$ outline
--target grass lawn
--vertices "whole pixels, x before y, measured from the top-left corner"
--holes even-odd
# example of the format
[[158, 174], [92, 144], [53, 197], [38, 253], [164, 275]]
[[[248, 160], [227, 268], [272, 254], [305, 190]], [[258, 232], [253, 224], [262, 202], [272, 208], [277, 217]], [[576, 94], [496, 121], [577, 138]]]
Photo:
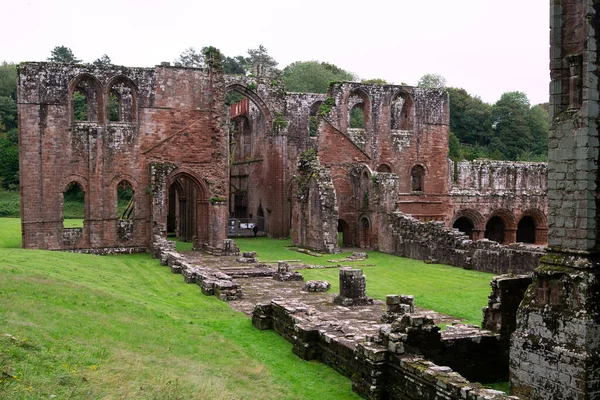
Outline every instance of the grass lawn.
[[[378, 252], [367, 252], [369, 257], [366, 261], [357, 263], [343, 262], [344, 265], [355, 265], [363, 271], [367, 278], [367, 295], [384, 301], [387, 294], [407, 294], [415, 296], [415, 305], [427, 308], [462, 319], [471, 324], [481, 325], [482, 309], [487, 303], [487, 299], [491, 291], [489, 283], [494, 274], [465, 270], [460, 268], [436, 264], [427, 264], [421, 261], [398, 257]], [[343, 259], [348, 253], [315, 257], [293, 251], [284, 246], [291, 244], [290, 240], [275, 241], [267, 238], [240, 238], [235, 240], [242, 251], [256, 250], [261, 261], [270, 260], [288, 260], [295, 259], [310, 264], [332, 265], [327, 260]], [[310, 269], [301, 271], [306, 280], [323, 279], [332, 283], [332, 292], [339, 291], [339, 269]], [[376, 266], [361, 266], [361, 264], [373, 264]]]
[[146, 254], [118, 256], [98, 256], [70, 253], [26, 250], [20, 249], [20, 224], [18, 219], [0, 219], [0, 398], [13, 399], [65, 398], [180, 399], [359, 399], [351, 391], [350, 381], [321, 363], [303, 361], [293, 354], [289, 343], [272, 331], [258, 331], [252, 327], [249, 319], [215, 298], [202, 295], [197, 285], [185, 285], [180, 276], [171, 273]]

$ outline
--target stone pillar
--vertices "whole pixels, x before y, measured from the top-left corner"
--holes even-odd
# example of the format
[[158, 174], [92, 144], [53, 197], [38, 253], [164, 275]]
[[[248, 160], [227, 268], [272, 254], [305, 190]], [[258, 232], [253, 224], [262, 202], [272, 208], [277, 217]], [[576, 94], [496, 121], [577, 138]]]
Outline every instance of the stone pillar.
[[599, 138], [598, 33], [600, 29], [600, 5], [594, 0], [558, 0], [551, 2], [551, 74], [549, 151], [548, 156], [548, 198], [549, 208], [548, 253], [542, 259], [517, 313], [517, 328], [512, 336], [510, 356], [510, 377], [512, 394], [529, 399], [587, 399], [600, 398], [600, 239]]
[[372, 302], [372, 299], [366, 297], [366, 277], [362, 274], [362, 270], [357, 269], [341, 268], [339, 274], [340, 294], [334, 298], [334, 303], [347, 306], [358, 305], [364, 305]]

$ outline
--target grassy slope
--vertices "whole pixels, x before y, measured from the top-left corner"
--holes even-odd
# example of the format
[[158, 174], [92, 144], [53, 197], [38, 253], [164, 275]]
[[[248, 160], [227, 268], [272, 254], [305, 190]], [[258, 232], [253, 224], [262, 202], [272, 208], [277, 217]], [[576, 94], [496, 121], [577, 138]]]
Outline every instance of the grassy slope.
[[[439, 264], [427, 264], [421, 261], [398, 257], [378, 252], [368, 252], [369, 258], [364, 262], [356, 263], [356, 267], [362, 269], [367, 277], [367, 295], [384, 301], [387, 294], [407, 294], [414, 295], [416, 305], [430, 309], [465, 320], [469, 323], [481, 325], [482, 309], [487, 303], [487, 298], [491, 291], [489, 283], [493, 276], [492, 274], [470, 271]], [[261, 260], [297, 259], [307, 263], [327, 265], [327, 260], [344, 258], [348, 253], [326, 256], [317, 258], [289, 250], [282, 246], [274, 246], [272, 240], [260, 238], [235, 239], [242, 251], [257, 250]], [[302, 272], [306, 280], [321, 279], [328, 280], [332, 285], [332, 293], [339, 290], [339, 273], [337, 269], [310, 269]], [[375, 266], [361, 266], [361, 264], [375, 264]], [[285, 245], [290, 241], [280, 241]], [[352, 265], [344, 261], [343, 265]]]
[[0, 350], [0, 398], [48, 398], [51, 394], [61, 398], [132, 398], [165, 399], [174, 398], [223, 399], [322, 399], [357, 398], [350, 390], [350, 382], [322, 364], [302, 361], [291, 352], [291, 346], [274, 332], [255, 330], [244, 315], [234, 312], [224, 303], [215, 298], [201, 295], [196, 285], [185, 285], [180, 276], [173, 275], [146, 254], [101, 257], [88, 255], [18, 249], [20, 242], [19, 219], [0, 219]]

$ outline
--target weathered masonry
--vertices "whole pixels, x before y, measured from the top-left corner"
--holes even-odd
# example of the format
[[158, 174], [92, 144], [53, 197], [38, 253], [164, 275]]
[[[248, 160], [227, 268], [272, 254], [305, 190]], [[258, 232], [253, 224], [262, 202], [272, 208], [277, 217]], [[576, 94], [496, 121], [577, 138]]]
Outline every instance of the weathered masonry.
[[[171, 233], [181, 240], [194, 242], [195, 248], [219, 252], [224, 249], [224, 240], [239, 228], [255, 227], [273, 237], [287, 237], [292, 229], [294, 243], [327, 252], [337, 252], [339, 232], [344, 245], [395, 251], [386, 232], [400, 211], [426, 223], [439, 222], [464, 233], [470, 241], [486, 238], [502, 243], [545, 244], [547, 235], [545, 186], [546, 172], [545, 164], [478, 161], [453, 164], [448, 161], [448, 98], [445, 92], [395, 85], [379, 85], [339, 82], [331, 85], [328, 94], [286, 93], [278, 76], [225, 76], [218, 61], [206, 69], [173, 67], [135, 68], [49, 63], [21, 63], [19, 70], [19, 100], [23, 246], [28, 248], [73, 249], [92, 251], [143, 251], [151, 248], [154, 238]], [[65, 225], [65, 197], [75, 190], [83, 200], [83, 225], [75, 228]], [[127, 209], [118, 208], [123, 192], [129, 195]], [[427, 236], [412, 239], [427, 243]], [[228, 100], [235, 91], [238, 101]]]
[[528, 289], [517, 316], [517, 331], [513, 334], [510, 352], [511, 384], [512, 393], [527, 399], [600, 399], [600, 245], [600, 200], [599, 140], [600, 132], [598, 123], [600, 98], [598, 50], [600, 30], [600, 3], [590, 0], [559, 0], [551, 2], [550, 103], [551, 126], [549, 136], [548, 189], [549, 213], [549, 251], [535, 272], [533, 283]]

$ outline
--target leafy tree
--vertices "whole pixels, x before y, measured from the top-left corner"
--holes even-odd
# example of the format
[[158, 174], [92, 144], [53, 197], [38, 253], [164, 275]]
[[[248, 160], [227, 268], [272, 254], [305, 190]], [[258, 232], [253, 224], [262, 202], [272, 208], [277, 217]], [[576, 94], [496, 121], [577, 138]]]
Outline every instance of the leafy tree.
[[4, 96], [0, 96], [0, 132], [5, 132], [12, 129], [16, 129], [18, 121], [17, 116], [17, 106], [15, 101], [10, 97]]
[[19, 170], [18, 147], [18, 129], [13, 129], [4, 133], [0, 133], [0, 160], [3, 160], [0, 163], [0, 184], [4, 189], [13, 190], [17, 188], [19, 183]]
[[77, 59], [70, 48], [63, 46], [56, 46], [51, 52], [50, 57], [46, 60], [53, 62], [63, 62], [78, 63], [82, 60]]
[[99, 66], [105, 65], [109, 65], [112, 63], [110, 58], [108, 55], [104, 54], [99, 58], [92, 62], [94, 63], [91, 64]]
[[357, 106], [353, 107], [350, 113], [350, 128], [359, 128], [364, 129], [365, 127], [364, 116], [364, 110], [360, 107]]
[[491, 140], [492, 126], [492, 106], [484, 102], [478, 97], [469, 95], [465, 89], [459, 88], [446, 88], [449, 95], [450, 119], [450, 129], [456, 136], [460, 142], [465, 144], [487, 146]]
[[0, 96], [8, 97], [16, 101], [17, 87], [17, 73], [16, 64], [12, 63], [8, 63], [4, 61], [0, 66]]
[[261, 44], [258, 49], [249, 49], [247, 52], [249, 56], [249, 62], [252, 73], [257, 76], [269, 75], [270, 73], [278, 64], [268, 53], [266, 48]]
[[498, 151], [507, 159], [512, 160], [516, 160], [521, 153], [532, 152], [533, 148], [532, 145], [533, 139], [529, 123], [529, 114], [530, 104], [526, 94], [522, 92], [515, 91], [504, 93], [501, 97], [494, 105], [492, 109], [493, 127], [493, 136], [490, 144], [491, 150]]
[[237, 56], [235, 57], [225, 57], [223, 61], [223, 68], [225, 74], [236, 75], [246, 75], [249, 70], [250, 60], [249, 58], [242, 56]]
[[547, 161], [547, 156], [548, 140], [549, 124], [548, 103], [541, 104], [531, 107], [527, 117], [530, 130], [533, 141], [531, 150], [533, 154], [532, 154], [531, 160]]
[[285, 67], [283, 70], [282, 78], [285, 84], [286, 90], [293, 92], [314, 93], [326, 93], [328, 89], [330, 82], [335, 81], [350, 81], [354, 79], [354, 75], [332, 64], [315, 61], [297, 61]]
[[449, 158], [455, 161], [456, 161], [461, 159], [460, 148], [460, 142], [459, 140], [453, 132], [450, 132], [449, 137]]
[[190, 67], [197, 68], [201, 68], [205, 67], [205, 60], [203, 52], [198, 52], [195, 48], [191, 47], [183, 51], [179, 56], [173, 63], [177, 66]]
[[442, 89], [446, 87], [446, 79], [439, 74], [424, 74], [419, 80], [417, 86], [422, 88], [435, 89]]

